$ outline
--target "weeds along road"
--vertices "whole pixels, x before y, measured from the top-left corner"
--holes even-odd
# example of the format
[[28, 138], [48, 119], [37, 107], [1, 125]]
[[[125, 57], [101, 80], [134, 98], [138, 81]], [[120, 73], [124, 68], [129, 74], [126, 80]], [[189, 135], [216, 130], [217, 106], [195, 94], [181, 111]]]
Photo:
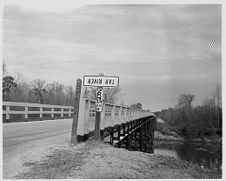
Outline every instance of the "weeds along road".
[[9, 123], [4, 123], [3, 126], [3, 146], [4, 150], [8, 148], [16, 146], [24, 143], [30, 141], [58, 135], [71, 132], [72, 120], [73, 119], [61, 119], [59, 120], [55, 120], [37, 121], [29, 122]]

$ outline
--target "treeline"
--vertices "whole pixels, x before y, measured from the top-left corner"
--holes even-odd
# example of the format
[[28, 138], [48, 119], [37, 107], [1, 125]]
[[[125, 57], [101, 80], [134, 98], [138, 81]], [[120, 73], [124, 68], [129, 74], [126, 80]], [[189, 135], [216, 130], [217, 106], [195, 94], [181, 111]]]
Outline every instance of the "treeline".
[[217, 135], [221, 136], [222, 132], [222, 117], [221, 94], [221, 88], [219, 85], [216, 87], [216, 91], [213, 95], [212, 98], [204, 100], [202, 105], [194, 107], [192, 104], [195, 98], [195, 95], [189, 94], [181, 94], [178, 100], [178, 104], [175, 107], [162, 110], [156, 113], [161, 118], [165, 121], [172, 127], [176, 130], [180, 132], [184, 137], [189, 138], [203, 138], [207, 136], [217, 136]]
[[71, 86], [64, 86], [63, 84], [56, 82], [49, 83], [44, 80], [42, 80], [38, 79], [31, 82], [25, 81], [20, 75], [15, 78], [11, 76], [8, 75], [3, 77], [3, 101], [24, 102], [37, 103], [44, 104], [65, 105], [73, 106], [74, 104], [74, 100], [75, 92], [73, 87]]
[[[75, 86], [65, 86], [58, 82], [46, 82], [45, 80], [37, 79], [30, 82], [25, 80], [22, 75], [18, 74], [16, 76], [12, 76], [11, 74], [6, 71], [6, 66], [3, 62], [3, 84], [2, 89], [3, 97], [3, 101], [21, 102], [38, 103], [42, 104], [63, 105], [74, 106], [75, 100]], [[117, 87], [111, 88], [104, 88], [103, 93], [103, 101], [107, 103], [116, 104], [120, 98], [121, 88]], [[85, 87], [82, 93], [82, 97], [84, 97], [92, 100], [96, 100], [96, 95], [97, 87]], [[142, 103], [136, 103], [129, 106], [135, 109], [143, 110]], [[117, 103], [125, 106], [123, 102]]]
[[[3, 64], [3, 83], [2, 85], [3, 101], [21, 102], [38, 103], [42, 104], [65, 105], [73, 106], [75, 99], [75, 86], [65, 86], [58, 82], [47, 82], [44, 80], [37, 79], [30, 82], [24, 80], [23, 76], [19, 74], [15, 76], [10, 75], [6, 70], [6, 66], [7, 65]], [[118, 100], [121, 89], [118, 87], [113, 88], [105, 88], [103, 97], [104, 102], [115, 104], [114, 103]], [[82, 93], [82, 97], [88, 98], [94, 100], [96, 99], [96, 87], [86, 87]]]
[[[15, 80], [13, 76], [3, 76], [3, 101], [23, 102], [36, 103], [45, 104], [62, 105], [66, 105], [73, 106], [75, 99], [75, 89], [71, 86], [64, 86], [63, 84], [56, 82], [49, 83], [44, 80], [37, 79], [29, 83], [20, 76], [17, 76]], [[104, 89], [104, 102], [106, 102], [114, 104], [118, 97], [117, 97], [121, 89], [116, 87], [117, 88], [110, 88]], [[96, 88], [90, 87], [86, 87], [82, 93], [82, 97], [85, 97], [95, 101], [96, 98]]]

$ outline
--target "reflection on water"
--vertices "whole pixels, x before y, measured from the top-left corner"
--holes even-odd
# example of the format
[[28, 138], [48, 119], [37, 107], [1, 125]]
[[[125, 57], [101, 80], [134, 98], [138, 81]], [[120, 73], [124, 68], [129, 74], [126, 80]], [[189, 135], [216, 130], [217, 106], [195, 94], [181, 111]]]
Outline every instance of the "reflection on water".
[[198, 164], [201, 166], [207, 167], [213, 169], [221, 169], [222, 161], [222, 145], [219, 143], [211, 143], [191, 142], [172, 142], [160, 141], [156, 141], [155, 144], [155, 154], [159, 154], [164, 155], [175, 157], [175, 158], [188, 161], [194, 163]]
[[178, 158], [177, 154], [175, 150], [171, 150], [159, 149], [155, 149], [154, 152], [156, 154], [162, 155], [169, 156], [173, 157]]

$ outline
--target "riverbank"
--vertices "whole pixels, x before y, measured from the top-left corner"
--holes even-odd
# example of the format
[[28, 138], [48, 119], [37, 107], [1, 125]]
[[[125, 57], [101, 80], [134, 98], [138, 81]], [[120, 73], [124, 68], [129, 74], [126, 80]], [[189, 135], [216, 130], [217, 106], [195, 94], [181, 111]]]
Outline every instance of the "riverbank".
[[157, 122], [155, 134], [155, 149], [156, 153], [158, 153], [162, 155], [171, 156], [177, 159], [186, 160], [195, 164], [201, 168], [206, 168], [211, 169], [213, 175], [222, 175], [222, 138], [214, 136], [204, 137], [200, 138], [186, 139], [182, 137], [180, 131], [174, 127], [169, 125], [162, 120], [161, 122]]
[[178, 134], [178, 130], [177, 132], [174, 130], [170, 129], [170, 126], [161, 119], [159, 118], [158, 117], [157, 122], [154, 135], [155, 139], [160, 140], [178, 141], [183, 141], [184, 139], [183, 137]]
[[157, 118], [157, 122], [155, 132], [155, 139], [161, 140], [178, 141], [186, 141], [199, 142], [203, 142], [208, 143], [215, 142], [222, 143], [222, 137], [218, 136], [205, 136], [193, 138], [188, 139], [183, 137], [180, 131], [175, 127], [171, 126], [167, 123], [161, 119], [159, 118]]
[[213, 174], [210, 170], [204, 169], [204, 170], [197, 166], [185, 161], [178, 160], [174, 158], [166, 156], [156, 155], [135, 151], [130, 151], [123, 149], [115, 148], [108, 144], [91, 140], [75, 146], [69, 144], [59, 145], [55, 148], [52, 148], [51, 152], [42, 159], [37, 161], [25, 162], [23, 165], [27, 171], [19, 173], [15, 178], [24, 179], [64, 179], [68, 178], [98, 179], [102, 178], [105, 179], [154, 179], [173, 178], [181, 179], [188, 178], [186, 179], [209, 178], [220, 178], [220, 175]]

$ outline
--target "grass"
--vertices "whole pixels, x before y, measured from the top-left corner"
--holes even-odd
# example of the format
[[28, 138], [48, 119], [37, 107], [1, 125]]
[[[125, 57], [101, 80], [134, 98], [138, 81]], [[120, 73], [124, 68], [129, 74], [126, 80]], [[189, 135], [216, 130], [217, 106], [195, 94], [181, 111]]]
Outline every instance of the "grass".
[[31, 168], [28, 172], [24, 173], [20, 173], [16, 178], [21, 179], [21, 178], [26, 179], [32, 178], [34, 179], [38, 178], [55, 179], [60, 179], [67, 178], [70, 174], [72, 169], [73, 170], [74, 170], [83, 164], [83, 160], [87, 155], [89, 151], [88, 149], [80, 149], [76, 150], [72, 147], [74, 146], [70, 146], [66, 149], [61, 149], [59, 148], [55, 150], [49, 155], [46, 158], [39, 162], [28, 162], [23, 165], [26, 167], [31, 167]]
[[[221, 178], [221, 173], [214, 172], [206, 169], [202, 169], [198, 166], [185, 161], [178, 160], [174, 158], [160, 155], [155, 155], [139, 152], [133, 152], [123, 149], [114, 148], [110, 145], [91, 140], [76, 146], [68, 145], [68, 147], [59, 147], [51, 152], [49, 155], [42, 160], [37, 162], [28, 162], [23, 165], [29, 168], [27, 172], [18, 174], [16, 178], [21, 179], [55, 179], [78, 178], [78, 173], [83, 172], [83, 177], [94, 178], [133, 178], [190, 178], [196, 179], [217, 178]], [[85, 169], [81, 169], [83, 165], [88, 166], [85, 173]], [[90, 170], [91, 175], [88, 174]]]

